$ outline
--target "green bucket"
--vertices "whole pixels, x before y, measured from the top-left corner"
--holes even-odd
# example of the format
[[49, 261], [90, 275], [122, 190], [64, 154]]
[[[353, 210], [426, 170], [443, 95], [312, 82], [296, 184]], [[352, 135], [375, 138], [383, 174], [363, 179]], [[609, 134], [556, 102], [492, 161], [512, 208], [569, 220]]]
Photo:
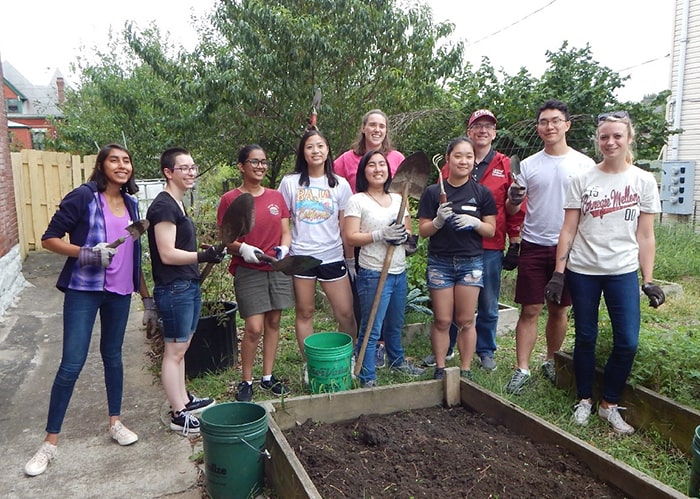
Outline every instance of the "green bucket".
[[242, 402], [230, 402], [216, 405], [205, 409], [200, 416], [204, 456], [206, 490], [210, 497], [216, 499], [243, 499], [252, 498], [262, 491], [264, 476], [263, 457], [269, 455], [264, 447], [268, 427], [267, 412], [264, 407], [254, 403]]
[[697, 425], [692, 443], [692, 465], [691, 467], [688, 496], [692, 497], [700, 497], [700, 426]]
[[351, 388], [352, 375], [351, 370], [351, 359], [354, 346], [352, 337], [347, 334], [338, 332], [319, 332], [311, 335], [304, 340], [304, 348], [307, 361], [310, 388], [312, 393], [323, 393], [347, 390]]

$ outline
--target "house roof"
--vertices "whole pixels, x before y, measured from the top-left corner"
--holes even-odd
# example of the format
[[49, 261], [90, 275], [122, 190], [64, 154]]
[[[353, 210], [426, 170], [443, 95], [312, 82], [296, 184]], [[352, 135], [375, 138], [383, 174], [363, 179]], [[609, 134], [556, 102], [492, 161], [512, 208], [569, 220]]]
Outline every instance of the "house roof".
[[62, 113], [58, 105], [58, 90], [56, 82], [57, 78], [63, 78], [62, 74], [57, 70], [55, 71], [51, 81], [48, 85], [35, 85], [30, 82], [15, 68], [7, 61], [3, 61], [2, 66], [3, 76], [5, 81], [12, 89], [18, 93], [23, 101], [23, 115], [48, 116], [61, 117]]

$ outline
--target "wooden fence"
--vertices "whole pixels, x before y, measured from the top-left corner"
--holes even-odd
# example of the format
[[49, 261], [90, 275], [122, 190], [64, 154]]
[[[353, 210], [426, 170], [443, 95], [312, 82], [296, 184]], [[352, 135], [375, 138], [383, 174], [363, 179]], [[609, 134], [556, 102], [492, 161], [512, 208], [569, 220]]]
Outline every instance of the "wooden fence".
[[82, 157], [75, 155], [47, 151], [23, 150], [18, 153], [11, 153], [21, 255], [24, 260], [29, 251], [41, 249], [41, 238], [51, 218], [57, 209], [62, 198], [73, 189], [85, 181], [95, 164], [96, 155]]

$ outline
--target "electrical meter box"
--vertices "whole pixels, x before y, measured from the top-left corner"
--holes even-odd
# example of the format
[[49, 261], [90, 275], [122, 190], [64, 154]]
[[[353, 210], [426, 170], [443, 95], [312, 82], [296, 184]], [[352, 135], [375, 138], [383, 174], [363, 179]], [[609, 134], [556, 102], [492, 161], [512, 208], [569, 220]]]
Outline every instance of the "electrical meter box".
[[661, 186], [660, 197], [662, 205], [662, 212], [671, 214], [690, 215], [693, 213], [694, 205], [694, 189], [695, 161], [689, 160], [687, 161], [663, 161], [662, 166]]

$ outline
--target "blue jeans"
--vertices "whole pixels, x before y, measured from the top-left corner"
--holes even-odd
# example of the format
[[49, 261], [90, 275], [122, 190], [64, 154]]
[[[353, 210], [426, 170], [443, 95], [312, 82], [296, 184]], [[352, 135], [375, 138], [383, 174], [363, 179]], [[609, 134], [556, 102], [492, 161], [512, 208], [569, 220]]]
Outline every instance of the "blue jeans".
[[166, 285], [154, 286], [153, 297], [156, 304], [162, 321], [164, 342], [172, 342], [185, 343], [190, 340], [197, 327], [201, 310], [201, 293], [199, 280], [186, 280], [178, 279]]
[[566, 278], [570, 291], [574, 313], [575, 335], [575, 344], [573, 357], [577, 388], [578, 398], [592, 398], [592, 389], [595, 373], [595, 349], [598, 333], [599, 298], [603, 295], [611, 322], [613, 339], [613, 347], [604, 369], [604, 383], [602, 394], [604, 400], [611, 403], [618, 403], [623, 389], [632, 367], [638, 344], [640, 325], [640, 311], [639, 288], [637, 272], [618, 275], [585, 275], [566, 270]]
[[120, 416], [123, 388], [122, 347], [132, 296], [100, 291], [76, 291], [68, 289], [65, 293], [63, 308], [63, 342], [61, 362], [52, 386], [46, 430], [47, 433], [59, 433], [77, 380], [87, 358], [94, 324], [99, 309], [101, 326], [100, 341], [100, 351], [104, 367], [104, 376], [107, 394], [109, 416]]
[[[404, 354], [402, 344], [402, 338], [407, 290], [407, 283], [406, 272], [399, 274], [388, 274], [384, 285], [374, 321], [370, 333], [359, 378], [362, 383], [376, 379], [375, 359], [376, 343], [383, 329], [387, 359], [389, 366], [401, 366], [404, 362]], [[362, 317], [357, 344], [358, 352], [364, 339], [370, 313], [379, 281], [380, 272], [361, 268], [357, 275], [357, 287], [361, 313]]]

